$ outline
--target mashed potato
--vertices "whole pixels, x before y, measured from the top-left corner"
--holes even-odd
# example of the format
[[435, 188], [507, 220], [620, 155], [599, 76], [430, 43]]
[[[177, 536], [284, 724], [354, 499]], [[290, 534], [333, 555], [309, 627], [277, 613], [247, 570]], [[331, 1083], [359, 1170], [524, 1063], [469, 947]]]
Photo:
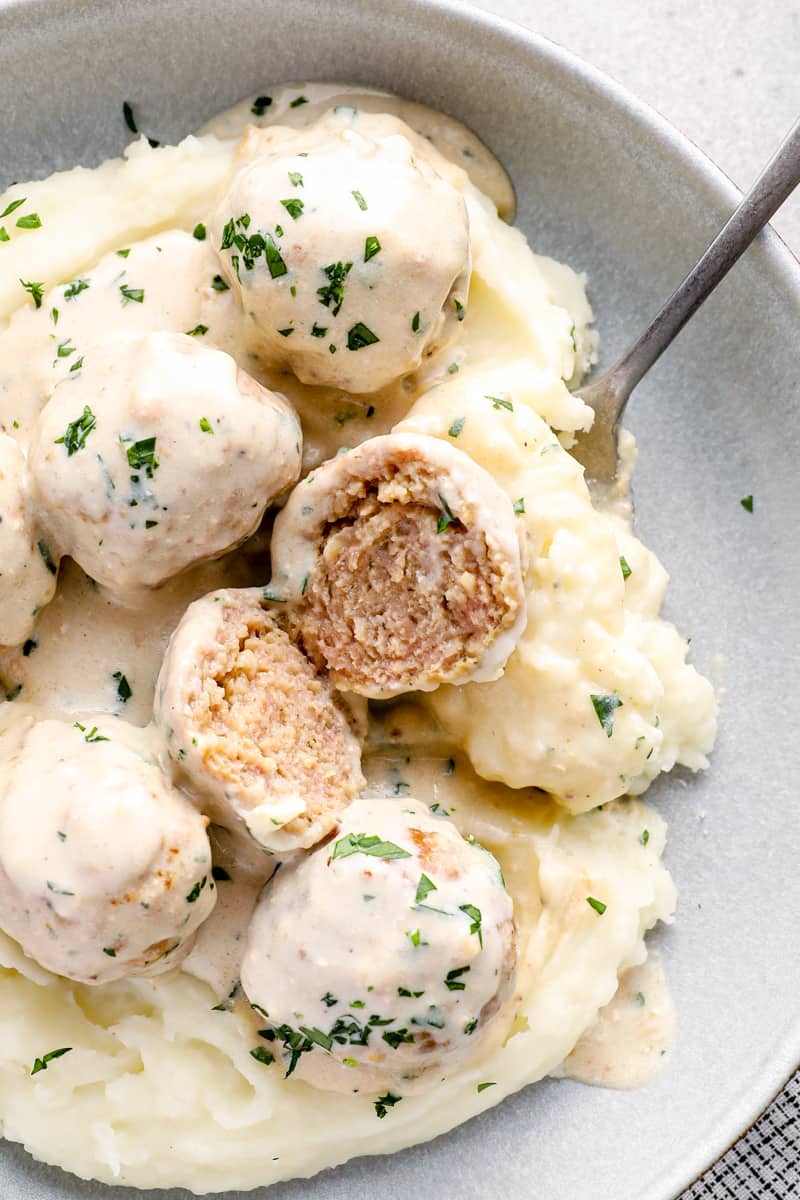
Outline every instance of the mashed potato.
[[[716, 704], [709, 684], [686, 663], [687, 642], [658, 615], [667, 574], [618, 517], [595, 510], [568, 446], [592, 415], [569, 389], [591, 364], [596, 350], [584, 280], [566, 267], [532, 254], [523, 236], [497, 217], [514, 206], [509, 182], [482, 146], [458, 123], [392, 98], [329, 85], [275, 88], [268, 103], [248, 101], [178, 146], [150, 149], [142, 139], [120, 160], [11, 187], [0, 201], [40, 215], [41, 227], [28, 230], [7, 219], [9, 241], [0, 247], [0, 428], [26, 455], [40, 410], [54, 387], [70, 387], [71, 364], [107, 338], [165, 332], [189, 334], [232, 357], [264, 386], [287, 396], [303, 426], [303, 474], [342, 449], [393, 430], [446, 440], [490, 472], [511, 500], [528, 546], [527, 627], [501, 679], [450, 687], [373, 712], [365, 768], [368, 796], [413, 795], [496, 855], [513, 901], [520, 957], [511, 1034], [419, 1095], [328, 1094], [284, 1074], [238, 984], [238, 956], [260, 886], [270, 871], [212, 829], [219, 900], [184, 965], [162, 976], [86, 986], [51, 975], [0, 934], [0, 1116], [4, 1133], [42, 1159], [88, 1178], [145, 1187], [183, 1186], [198, 1192], [247, 1188], [316, 1172], [356, 1155], [386, 1153], [430, 1139], [562, 1066], [579, 1041], [593, 1078], [604, 1074], [591, 1030], [626, 971], [646, 961], [646, 930], [672, 917], [676, 893], [662, 861], [666, 826], [638, 799], [626, 799], [676, 762], [700, 769], [714, 739]], [[470, 224], [472, 267], [469, 301], [455, 341], [426, 358], [415, 374], [359, 399], [332, 387], [308, 387], [246, 348], [234, 294], [225, 282], [207, 228], [235, 170], [237, 143], [248, 122], [302, 127], [334, 104], [356, 126], [361, 111], [393, 113], [410, 123], [408, 137], [463, 193]], [[268, 539], [263, 533], [229, 557], [173, 579], [129, 609], [120, 608], [68, 561], [60, 571], [57, 593], [23, 647], [0, 654], [3, 695], [28, 701], [49, 717], [106, 711], [146, 725], [166, 641], [189, 603], [215, 589], [266, 584]], [[666, 1061], [665, 1023], [655, 1023], [648, 1062]], [[20, 706], [6, 703], [0, 718], [13, 724]]]

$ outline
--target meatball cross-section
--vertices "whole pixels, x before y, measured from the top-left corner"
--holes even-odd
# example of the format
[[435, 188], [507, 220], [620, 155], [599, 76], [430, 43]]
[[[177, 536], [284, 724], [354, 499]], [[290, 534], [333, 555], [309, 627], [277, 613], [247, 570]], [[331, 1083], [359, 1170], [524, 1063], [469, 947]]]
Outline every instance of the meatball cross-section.
[[155, 587], [197, 562], [219, 556], [255, 531], [267, 506], [298, 477], [302, 438], [296, 412], [284, 398], [266, 390], [238, 367], [230, 355], [198, 345], [196, 339], [184, 334], [156, 333], [141, 338], [121, 339], [87, 350], [79, 370], [58, 388], [38, 419], [31, 455], [34, 495], [53, 553], [72, 556], [91, 578], [121, 596], [138, 587]]
[[275, 524], [272, 543], [272, 593], [290, 603], [291, 616], [306, 651], [315, 663], [326, 668], [337, 686], [379, 699], [412, 690], [430, 691], [442, 684], [498, 678], [523, 629], [526, 617], [523, 579], [525, 546], [511, 502], [492, 476], [465, 454], [434, 436], [392, 433], [371, 439], [317, 468], [295, 488]]
[[513, 906], [496, 859], [482, 847], [467, 842], [447, 818], [432, 816], [421, 801], [405, 798], [360, 798], [349, 807], [334, 838], [297, 864], [279, 872], [265, 890], [250, 926], [242, 968], [242, 983], [249, 1000], [268, 1024], [266, 1039], [283, 1058], [287, 1070], [324, 1089], [345, 1091], [396, 1086], [402, 1090], [435, 1069], [437, 1077], [481, 1052], [491, 1032], [508, 1019], [517, 961]]
[[83, 983], [100, 984], [127, 976], [154, 974], [173, 967], [190, 949], [195, 931], [213, 909], [216, 897], [205, 818], [168, 782], [149, 751], [148, 735], [118, 719], [88, 716], [74, 723], [25, 715], [0, 734], [0, 927], [19, 942], [25, 952], [50, 971]]
[[171, 638], [156, 687], [155, 714], [170, 759], [217, 824], [245, 831], [264, 849], [280, 854], [313, 846], [333, 829], [343, 809], [365, 785], [361, 771], [361, 742], [350, 723], [355, 719], [337, 694], [290, 639], [280, 618], [266, 608], [261, 589], [222, 589], [191, 604]]

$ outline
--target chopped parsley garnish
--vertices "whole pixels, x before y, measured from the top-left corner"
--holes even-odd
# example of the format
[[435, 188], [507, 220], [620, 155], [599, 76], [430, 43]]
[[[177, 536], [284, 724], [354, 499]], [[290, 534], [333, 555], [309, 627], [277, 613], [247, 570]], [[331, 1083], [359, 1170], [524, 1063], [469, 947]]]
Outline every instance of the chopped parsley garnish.
[[483, 947], [482, 930], [481, 924], [482, 920], [481, 911], [475, 906], [471, 904], [460, 905], [458, 909], [466, 914], [471, 919], [470, 934], [477, 934], [481, 948]]
[[250, 1055], [259, 1062], [265, 1065], [271, 1065], [275, 1060], [274, 1054], [265, 1047], [261, 1046], [256, 1046], [249, 1051]]
[[231, 877], [228, 871], [222, 867], [216, 865], [212, 867], [212, 877], [216, 882], [230, 881]]
[[145, 528], [150, 529], [158, 526], [159, 522], [155, 520], [151, 519], [147, 519], [145, 522]]
[[144, 297], [144, 290], [140, 288], [133, 288], [128, 285], [120, 285], [119, 291], [122, 297], [123, 304], [130, 302], [143, 303]]
[[754, 509], [754, 501], [752, 495], [749, 495], [740, 500], [740, 502], [742, 507], [748, 512], [752, 513]]
[[307, 103], [308, 103], [307, 98], [303, 95], [299, 95], [290, 103], [289, 108], [295, 108]]
[[0, 220], [6, 218], [19, 208], [21, 205], [25, 203], [26, 197], [22, 197], [10, 202], [0, 215]]
[[398, 985], [397, 992], [399, 997], [410, 998], [418, 998], [424, 995], [424, 990], [414, 991]]
[[411, 857], [411, 853], [392, 842], [383, 840], [376, 835], [356, 834], [350, 833], [335, 843], [332, 855], [333, 859], [348, 857], [357, 853], [361, 853], [387, 860], [406, 858]]
[[479, 1094], [488, 1088], [496, 1085], [496, 1081], [488, 1081], [477, 1084], [477, 1091]]
[[186, 901], [189, 903], [194, 903], [199, 897], [207, 882], [207, 877], [205, 874], [201, 880], [197, 881], [186, 897]]
[[463, 1031], [465, 1035], [470, 1036], [474, 1032], [477, 1027], [478, 1023], [478, 1018], [473, 1018], [464, 1025]]
[[591, 694], [590, 698], [599, 722], [609, 738], [613, 735], [614, 713], [616, 709], [623, 706], [621, 699], [613, 693], [605, 694]]
[[411, 322], [411, 326], [412, 332], [418, 332], [420, 328], [420, 313], [418, 310], [414, 315]]
[[112, 678], [117, 682], [117, 697], [122, 703], [126, 703], [132, 696], [132, 690], [126, 677], [121, 671], [117, 671], [112, 674]]
[[338, 1003], [338, 999], [329, 992], [331, 991], [327, 991], [321, 998], [321, 1002], [325, 1004], [327, 1008], [328, 1007], [333, 1007]]
[[159, 464], [155, 454], [156, 446], [156, 437], [152, 436], [135, 442], [126, 449], [127, 460], [130, 467], [135, 470], [145, 469], [148, 477], [152, 479], [154, 470], [158, 468]]
[[217, 274], [213, 278], [211, 287], [216, 291], [221, 292], [229, 290], [229, 286], [221, 275]]
[[50, 880], [46, 880], [47, 889], [57, 895], [70, 896], [74, 896], [75, 892], [60, 888]]
[[37, 543], [37, 547], [47, 569], [54, 576], [57, 572], [57, 566], [53, 558], [48, 545], [42, 538]]
[[401, 1044], [414, 1042], [414, 1034], [409, 1032], [405, 1027], [398, 1030], [387, 1030], [382, 1035], [383, 1040], [393, 1049], [397, 1049]]
[[464, 320], [465, 315], [465, 311], [464, 307], [458, 299], [454, 297], [454, 305], [458, 321], [460, 322]]
[[97, 726], [93, 726], [87, 733], [86, 726], [76, 721], [73, 726], [84, 733], [84, 741], [89, 744], [110, 741], [108, 737], [99, 734]]
[[437, 520], [437, 526], [436, 530], [437, 534], [443, 533], [449, 526], [457, 521], [445, 499], [439, 494], [438, 498], [442, 507], [442, 511]]
[[294, 221], [298, 219], [303, 215], [304, 204], [303, 200], [299, 198], [292, 198], [288, 199], [282, 199], [280, 202]]
[[641, 1007], [645, 1007], [646, 999], [644, 995], [640, 990], [635, 994], [634, 999], [636, 1004]]
[[57, 348], [57, 357], [60, 358], [68, 357], [75, 352], [76, 348], [70, 345], [71, 339], [70, 337], [64, 342], [59, 344]]
[[423, 873], [420, 878], [417, 888], [415, 898], [416, 903], [420, 904], [431, 891], [437, 890], [437, 886], [433, 883], [427, 875]]
[[42, 227], [42, 221], [37, 213], [32, 213], [19, 218], [16, 223], [17, 227], [23, 229], [37, 229]]
[[63, 1047], [58, 1049], [48, 1052], [41, 1057], [36, 1058], [31, 1072], [32, 1076], [39, 1072], [47, 1069], [49, 1063], [56, 1059], [61, 1057], [71, 1051], [73, 1047]]
[[116, 957], [116, 949], [108, 947], [103, 947], [103, 953], [110, 957]]
[[325, 336], [327, 332], [327, 327], [320, 326], [316, 323], [314, 323], [311, 330], [311, 335], [314, 337], [321, 338]]
[[[287, 268], [280, 252], [271, 235], [268, 233], [264, 235], [266, 260], [271, 278], [277, 278], [287, 274]], [[247, 266], [247, 259], [245, 259], [245, 266]], [[253, 240], [251, 237], [251, 244]]]
[[365, 347], [379, 342], [380, 338], [375, 334], [362, 322], [358, 322], [348, 331], [347, 346], [348, 350], [355, 351], [359, 350]]
[[6, 702], [13, 702], [20, 694], [22, 690], [22, 683], [17, 683], [8, 690], [5, 695]]
[[300, 187], [304, 187], [303, 175], [299, 172], [289, 172], [288, 177], [290, 182], [293, 186]]
[[448, 430], [448, 436], [452, 438], [457, 438], [463, 430], [466, 418], [463, 415], [453, 420]]
[[429, 945], [429, 943], [423, 939], [419, 929], [412, 931], [406, 931], [406, 936], [408, 936], [413, 946], [416, 948]]
[[193, 237], [197, 240], [201, 241], [206, 239], [207, 233], [206, 227], [204, 223], [200, 222], [195, 227], [193, 231]]
[[84, 362], [83, 355], [81, 357], [73, 362], [69, 369], [70, 373], [75, 373], [82, 369]]
[[390, 1092], [388, 1092], [374, 1101], [374, 1106], [377, 1117], [383, 1119], [387, 1114], [388, 1109], [393, 1107], [401, 1101], [402, 1097]]
[[69, 458], [85, 447], [87, 438], [96, 427], [97, 422], [95, 415], [90, 407], [85, 405], [81, 416], [68, 424], [65, 434], [55, 440], [55, 444], [64, 444]]
[[513, 503], [513, 510], [515, 514], [520, 515], [525, 514], [525, 497], [521, 497]]
[[357, 190], [353, 190], [352, 194], [359, 207], [362, 211], [366, 211], [368, 207], [367, 202], [362, 193]]
[[214, 435], [215, 432], [211, 424], [206, 417], [200, 417], [199, 426], [202, 432]]
[[208, 332], [208, 328], [205, 324], [199, 323], [193, 329], [186, 331], [187, 336], [197, 337], [198, 336], [203, 336]]
[[134, 116], [132, 106], [128, 101], [123, 101], [123, 114], [125, 122], [129, 130], [134, 134], [138, 134], [138, 128]]
[[0, 243], [10, 241], [10, 236], [4, 226], [0, 226]]
[[265, 95], [256, 97], [251, 108], [251, 114], [257, 117], [261, 117], [269, 106], [270, 107], [272, 103], [272, 97]]
[[459, 978], [463, 975], [470, 971], [470, 966], [466, 965], [459, 968], [455, 968], [448, 972], [444, 981], [447, 988], [452, 991], [458, 991], [465, 990], [466, 984]]
[[286, 327], [286, 328], [278, 330], [279, 335], [287, 339], [294, 331], [294, 327]]
[[648, 829], [644, 829], [641, 834], [639, 840], [642, 846], [647, 846], [650, 838], [650, 834]]
[[339, 314], [344, 300], [344, 283], [352, 267], [352, 262], [345, 263], [338, 261], [321, 268], [328, 280], [328, 284], [317, 289], [317, 294], [322, 305], [331, 309], [334, 317]]
[[504, 398], [491, 395], [485, 395], [485, 399], [490, 400], [494, 409], [498, 409], [502, 408], [513, 412], [514, 407], [512, 402]]
[[632, 572], [632, 571], [627, 561], [624, 556], [620, 556], [619, 561], [622, 575], [624, 580], [628, 579]]
[[64, 292], [64, 299], [71, 300], [90, 287], [90, 282], [82, 277], [71, 282], [66, 288]]
[[365, 242], [364, 259], [365, 263], [379, 253], [382, 248], [378, 238], [374, 234], [366, 237]]
[[115, 252], [117, 256], [127, 259], [130, 253], [130, 248], [121, 248]]
[[42, 304], [43, 290], [44, 286], [43, 282], [35, 281], [25, 281], [20, 278], [20, 282], [24, 290], [32, 297], [36, 309], [40, 309]]
[[607, 904], [592, 896], [586, 898], [589, 905], [597, 914], [601, 916], [606, 912]]

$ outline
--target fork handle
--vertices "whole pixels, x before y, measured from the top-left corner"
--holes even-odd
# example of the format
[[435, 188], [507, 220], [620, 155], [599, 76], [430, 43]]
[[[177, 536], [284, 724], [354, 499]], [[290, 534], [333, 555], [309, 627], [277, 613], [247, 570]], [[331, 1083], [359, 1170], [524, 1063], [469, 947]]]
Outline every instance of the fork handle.
[[798, 120], [777, 151], [712, 243], [637, 340], [609, 371], [619, 404], [618, 418], [636, 385], [728, 272], [800, 181], [800, 120]]

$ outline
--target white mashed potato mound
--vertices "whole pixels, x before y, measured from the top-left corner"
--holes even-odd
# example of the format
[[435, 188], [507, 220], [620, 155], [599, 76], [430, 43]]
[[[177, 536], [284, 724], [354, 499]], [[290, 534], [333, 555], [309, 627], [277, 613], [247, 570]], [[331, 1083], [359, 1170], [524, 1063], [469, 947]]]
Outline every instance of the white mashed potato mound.
[[685, 661], [689, 645], [673, 626], [658, 616], [668, 576], [658, 561], [616, 518], [593, 509], [582, 471], [539, 415], [539, 384], [524, 361], [501, 368], [476, 366], [420, 398], [397, 431], [432, 434], [453, 442], [483, 465], [506, 489], [529, 533], [528, 624], [502, 678], [492, 683], [440, 688], [429, 702], [455, 741], [466, 749], [478, 773], [516, 788], [535, 786], [553, 793], [572, 812], [583, 812], [622, 795], [643, 792], [656, 775], [679, 763], [696, 770], [704, 767], [715, 736], [717, 707], [712, 685]]
[[[259, 1043], [257, 1028], [241, 1011], [214, 1012], [215, 995], [183, 971], [155, 979], [122, 982], [91, 989], [55, 978], [24, 957], [13, 941], [0, 935], [0, 1004], [5, 1017], [0, 1025], [0, 1103], [5, 1137], [21, 1142], [37, 1157], [87, 1178], [145, 1187], [184, 1186], [197, 1193], [253, 1187], [317, 1172], [358, 1155], [390, 1152], [437, 1136], [556, 1068], [617, 988], [618, 972], [645, 958], [644, 933], [657, 919], [669, 919], [674, 903], [673, 883], [659, 861], [664, 839], [663, 821], [643, 804], [635, 802], [576, 818], [542, 809], [517, 822], [513, 847], [493, 844], [490, 831], [474, 824], [475, 835], [498, 854], [511, 885], [513, 858], [521, 855], [531, 886], [517, 900], [517, 921], [528, 931], [546, 899], [547, 912], [522, 950], [531, 979], [510, 1039], [487, 1059], [468, 1065], [428, 1092], [404, 1098], [379, 1122], [371, 1096], [324, 1093], [294, 1079], [284, 1083], [281, 1065], [266, 1066], [249, 1054]], [[35, 1058], [62, 1046], [73, 1048], [35, 1076], [29, 1074]], [[589, 895], [608, 905], [602, 917], [586, 902]], [[640, 844], [644, 828], [650, 832], [646, 847]]]
[[[428, 702], [485, 779], [472, 775], [466, 761], [433, 788], [436, 801], [455, 804], [454, 821], [493, 852], [504, 869], [520, 933], [519, 1011], [508, 1042], [426, 1092], [405, 1097], [378, 1120], [373, 1096], [322, 1093], [253, 1056], [260, 1025], [242, 1001], [225, 1002], [189, 969], [91, 988], [54, 977], [25, 956], [14, 941], [0, 934], [0, 1119], [5, 1137], [23, 1143], [36, 1157], [87, 1178], [142, 1187], [186, 1187], [198, 1193], [254, 1187], [313, 1173], [357, 1155], [386, 1153], [433, 1138], [558, 1068], [615, 993], [621, 972], [646, 960], [645, 932], [674, 910], [674, 886], [661, 861], [666, 831], [660, 816], [637, 800], [606, 804], [621, 793], [643, 791], [654, 775], [678, 762], [700, 768], [713, 740], [716, 704], [709, 684], [685, 663], [686, 643], [658, 614], [667, 574], [617, 518], [593, 511], [579, 468], [562, 448], [592, 415], [569, 389], [594, 359], [596, 344], [583, 277], [530, 251], [522, 234], [499, 220], [490, 201], [466, 183], [474, 260], [469, 303], [459, 343], [434, 356], [405, 390], [375, 396], [375, 411], [342, 424], [321, 390], [286, 389], [303, 419], [307, 467], [392, 426], [449, 439], [491, 472], [521, 510], [531, 552], [527, 631], [501, 680], [438, 690]], [[124, 159], [11, 187], [0, 199], [0, 210], [21, 197], [41, 216], [42, 228], [22, 232], [10, 221], [10, 242], [0, 248], [0, 428], [24, 445], [37, 410], [37, 389], [7, 371], [2, 338], [21, 336], [34, 380], [52, 371], [52, 287], [86, 275], [107, 255], [82, 297], [99, 305], [99, 287], [116, 288], [114, 251], [132, 246], [126, 268], [148, 292], [148, 304], [123, 307], [110, 322], [135, 320], [137, 334], [210, 327], [204, 343], [240, 355], [232, 298], [214, 285], [213, 246], [185, 237], [213, 212], [231, 178], [238, 139], [251, 117], [250, 101], [219, 122], [213, 132], [156, 150], [136, 141]], [[149, 302], [160, 269], [171, 279], [195, 267], [203, 283], [169, 303]], [[486, 780], [551, 789], [576, 814]], [[590, 696], [618, 696], [610, 738], [598, 719]], [[276, 88], [272, 112], [287, 118], [294, 92]], [[20, 279], [43, 283], [43, 309], [20, 288]], [[309, 110], [332, 91], [302, 86]], [[69, 334], [79, 308], [64, 302], [61, 317]], [[33, 1075], [35, 1059], [70, 1048]], [[23, 395], [24, 410], [12, 427], [11, 401]], [[131, 704], [145, 705], [144, 684]], [[67, 377], [69, 359], [55, 367]], [[631, 569], [623, 580], [620, 555]]]

